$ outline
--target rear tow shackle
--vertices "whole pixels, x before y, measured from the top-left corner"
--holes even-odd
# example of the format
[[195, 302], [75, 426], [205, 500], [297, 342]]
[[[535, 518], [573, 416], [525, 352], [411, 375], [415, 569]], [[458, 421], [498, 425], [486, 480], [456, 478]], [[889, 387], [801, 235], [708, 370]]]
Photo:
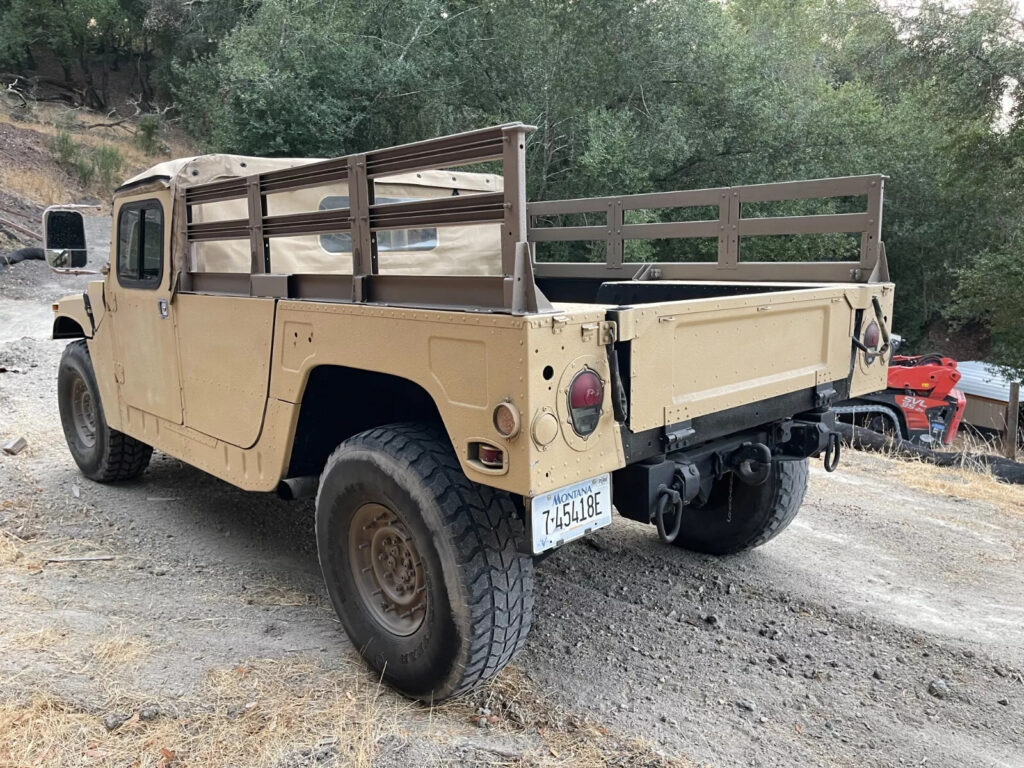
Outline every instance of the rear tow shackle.
[[817, 411], [806, 413], [786, 425], [776, 446], [777, 452], [783, 456], [797, 458], [822, 456], [826, 472], [833, 472], [838, 466], [841, 455], [840, 435], [836, 427], [836, 413], [829, 408]]
[[700, 493], [700, 474], [698, 468], [692, 464], [678, 463], [673, 473], [671, 485], [659, 484], [656, 500], [651, 510], [651, 520], [655, 523], [660, 539], [666, 543], [673, 543], [678, 536], [681, 528], [685, 505]]
[[828, 439], [823, 455], [823, 462], [825, 471], [830, 473], [835, 471], [839, 464], [841, 455], [841, 445], [839, 432], [829, 432]]
[[[684, 504], [681, 494], [676, 490], [661, 483], [658, 489], [658, 497], [651, 514], [660, 539], [667, 544], [675, 541], [681, 528]], [[666, 524], [666, 515], [671, 508], [672, 521], [671, 530]]]

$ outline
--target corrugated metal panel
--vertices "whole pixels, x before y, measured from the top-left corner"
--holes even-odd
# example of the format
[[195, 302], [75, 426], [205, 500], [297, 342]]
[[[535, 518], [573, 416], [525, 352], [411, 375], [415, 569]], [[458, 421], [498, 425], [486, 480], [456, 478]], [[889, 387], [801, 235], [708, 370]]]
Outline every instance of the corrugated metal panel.
[[1009, 403], [1010, 381], [1002, 372], [1000, 368], [991, 364], [979, 361], [958, 361], [957, 368], [963, 378], [956, 384], [957, 388], [966, 395], [980, 397], [1005, 403]]

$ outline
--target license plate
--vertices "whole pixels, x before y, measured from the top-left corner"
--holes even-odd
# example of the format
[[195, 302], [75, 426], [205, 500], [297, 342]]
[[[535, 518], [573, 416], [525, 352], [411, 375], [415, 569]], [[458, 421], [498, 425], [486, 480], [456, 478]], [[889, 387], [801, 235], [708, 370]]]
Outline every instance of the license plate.
[[533, 552], [536, 554], [580, 537], [594, 530], [610, 525], [612, 504], [610, 474], [605, 474], [595, 478], [564, 487], [532, 499], [531, 521]]

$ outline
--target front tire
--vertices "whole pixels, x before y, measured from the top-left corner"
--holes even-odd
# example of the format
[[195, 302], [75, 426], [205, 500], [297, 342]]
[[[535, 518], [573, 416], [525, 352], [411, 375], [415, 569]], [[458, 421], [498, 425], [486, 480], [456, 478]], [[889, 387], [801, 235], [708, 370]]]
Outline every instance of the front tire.
[[346, 440], [330, 457], [322, 474], [316, 504], [317, 541], [321, 566], [331, 601], [356, 649], [386, 681], [407, 696], [434, 703], [466, 691], [499, 672], [525, 643], [532, 619], [533, 564], [530, 557], [517, 551], [523, 526], [509, 495], [467, 480], [444, 432], [418, 424], [379, 427]]
[[68, 343], [63, 352], [58, 369], [58, 405], [63, 429], [70, 452], [83, 474], [95, 481], [106, 482], [132, 479], [140, 475], [148, 465], [152, 454], [152, 447], [112, 428], [107, 424], [90, 356], [85, 340]]
[[808, 475], [808, 460], [772, 462], [768, 477], [762, 485], [747, 485], [729, 473], [717, 479], [704, 505], [691, 505], [684, 508], [680, 532], [674, 543], [682, 548], [707, 554], [724, 555], [740, 552], [762, 545], [780, 533], [795, 517], [802, 503], [806, 491]]

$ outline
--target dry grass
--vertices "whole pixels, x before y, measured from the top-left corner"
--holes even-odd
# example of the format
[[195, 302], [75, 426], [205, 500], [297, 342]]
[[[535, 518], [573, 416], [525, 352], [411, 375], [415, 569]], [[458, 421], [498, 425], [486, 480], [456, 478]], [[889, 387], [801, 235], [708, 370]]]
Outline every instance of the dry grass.
[[106, 144], [114, 144], [125, 158], [130, 175], [135, 172], [129, 168], [136, 166], [140, 171], [169, 157], [185, 157], [195, 153], [182, 136], [172, 133], [166, 142], [170, 151], [163, 155], [149, 155], [136, 146], [130, 124], [125, 124], [125, 128], [87, 128], [110, 122], [107, 116], [83, 109], [70, 109], [59, 105], [37, 104], [29, 119], [13, 119], [8, 112], [0, 110], [0, 121], [22, 128], [30, 129], [51, 138], [63, 131], [70, 133], [76, 142], [94, 147]]
[[46, 627], [41, 629], [16, 635], [6, 640], [6, 645], [10, 648], [33, 652], [39, 652], [50, 651], [57, 645], [65, 643], [67, 639], [67, 632], [59, 630], [53, 627]]
[[22, 556], [22, 547], [23, 541], [14, 535], [0, 529], [0, 566], [10, 565], [16, 563]]
[[[86, 500], [75, 498], [70, 490], [63, 503], [42, 503], [39, 498], [29, 495], [22, 495], [0, 502], [0, 513], [6, 513], [0, 519], [3, 525], [18, 530], [18, 535], [0, 526], [0, 570], [28, 571], [34, 573], [46, 568], [64, 568], [80, 570], [91, 567], [110, 567], [120, 561], [119, 555], [116, 560], [99, 560], [91, 562], [46, 562], [50, 558], [73, 558], [111, 555], [108, 548], [84, 538], [41, 538], [38, 522], [40, 516], [60, 514], [66, 512], [77, 514], [89, 514], [89, 504]], [[30, 437], [30, 443], [40, 444], [45, 441], [38, 438], [33, 441]], [[8, 593], [3, 599], [10, 601], [14, 596]], [[29, 434], [28, 430], [14, 430], [22, 434]], [[26, 478], [26, 483], [31, 484], [30, 478]]]
[[687, 768], [691, 763], [662, 754], [650, 744], [639, 738], [625, 738], [586, 718], [566, 711], [537, 689], [519, 669], [510, 666], [476, 693], [440, 706], [435, 710], [475, 724], [481, 717], [479, 711], [483, 708], [491, 711], [491, 728], [511, 733], [537, 733], [542, 743], [540, 753], [530, 756], [529, 764], [547, 765], [648, 767]]
[[215, 671], [198, 694], [182, 706], [186, 714], [143, 720], [140, 714], [148, 702], [123, 695], [110, 709], [127, 718], [123, 724], [108, 733], [99, 714], [87, 711], [54, 697], [40, 696], [26, 704], [0, 704], [0, 765], [75, 768], [79, 766], [131, 765], [140, 768], [211, 768], [242, 765], [258, 768], [277, 766], [301, 749], [334, 753], [340, 765], [371, 766], [380, 738], [399, 733], [401, 711], [411, 706], [385, 691], [363, 674], [348, 674], [320, 668], [307, 662], [263, 660], [246, 666]]
[[897, 485], [933, 495], [990, 503], [1004, 510], [1024, 515], [1024, 486], [1003, 482], [993, 475], [990, 468], [978, 462], [970, 463], [957, 467], [942, 467], [914, 458], [903, 456], [894, 450], [889, 452], [862, 451], [848, 449], [851, 460], [843, 464], [844, 469], [848, 469], [863, 475], [872, 476], [879, 474], [878, 462], [883, 462], [882, 472]]
[[112, 635], [103, 640], [92, 645], [91, 652], [92, 659], [107, 667], [128, 665], [139, 660], [148, 654], [149, 650], [146, 644], [138, 639], [130, 636], [122, 626], [113, 631]]
[[994, 435], [986, 437], [972, 430], [962, 427], [958, 432], [952, 444], [941, 449], [956, 452], [971, 454], [1001, 454], [1003, 448], [1002, 441]]
[[0, 187], [41, 206], [48, 206], [68, 201], [68, 178], [55, 169], [43, 170], [9, 166], [0, 167]]
[[275, 586], [266, 586], [247, 591], [243, 597], [245, 603], [250, 604], [283, 607], [316, 605], [318, 601], [315, 595], [294, 589]]
[[[23, 569], [36, 572], [42, 568], [43, 563], [33, 555], [31, 542], [27, 541], [15, 534], [0, 528], [0, 569], [8, 568]], [[17, 506], [15, 502], [9, 500], [4, 502], [0, 509], [7, 510], [14, 510]]]
[[[0, 703], [0, 767], [69, 768], [116, 765], [143, 768], [275, 768], [288, 765], [372, 766], [381, 750], [413, 741], [420, 746], [419, 754], [451, 755], [441, 747], [469, 734], [489, 734], [495, 744], [507, 744], [507, 739], [493, 739], [503, 731], [539, 746], [523, 756], [497, 747], [492, 756], [502, 764], [554, 766], [660, 766], [682, 768], [690, 764], [662, 755], [644, 741], [619, 738], [598, 725], [566, 713], [551, 705], [516, 669], [508, 670], [478, 694], [427, 710], [396, 696], [358, 667], [350, 670], [327, 669], [303, 659], [257, 661], [212, 672], [200, 690], [153, 719], [143, 716], [149, 704], [144, 697], [108, 688], [109, 700], [101, 711], [91, 711], [55, 696], [39, 695], [27, 702]], [[498, 721], [482, 733], [475, 728], [479, 706], [490, 706]], [[108, 732], [103, 716], [116, 712], [125, 722]], [[473, 736], [483, 758], [487, 760], [487, 737]]]
[[[105, 145], [115, 148], [123, 159], [118, 182], [170, 157], [182, 157], [196, 154], [178, 131], [172, 131], [167, 141], [168, 154], [151, 155], [143, 151], [135, 142], [133, 133], [123, 128], [88, 127], [110, 122], [108, 117], [82, 109], [76, 110], [57, 105], [35, 104], [30, 113], [20, 112], [16, 118], [7, 110], [0, 109], [0, 122], [11, 125], [22, 131], [31, 131], [38, 135], [38, 143], [45, 156], [49, 158], [48, 142], [59, 133], [67, 132], [76, 144], [95, 149]], [[6, 160], [0, 170], [0, 187], [40, 205], [48, 205], [65, 202], [76, 196], [77, 184], [54, 163], [41, 167], [17, 165]], [[103, 190], [99, 197], [104, 198], [113, 190]]]
[[897, 460], [898, 464], [893, 470], [893, 477], [904, 486], [930, 494], [991, 503], [1018, 514], [1024, 514], [1024, 487], [1000, 481], [990, 471], [983, 467], [944, 468], [918, 461]]

